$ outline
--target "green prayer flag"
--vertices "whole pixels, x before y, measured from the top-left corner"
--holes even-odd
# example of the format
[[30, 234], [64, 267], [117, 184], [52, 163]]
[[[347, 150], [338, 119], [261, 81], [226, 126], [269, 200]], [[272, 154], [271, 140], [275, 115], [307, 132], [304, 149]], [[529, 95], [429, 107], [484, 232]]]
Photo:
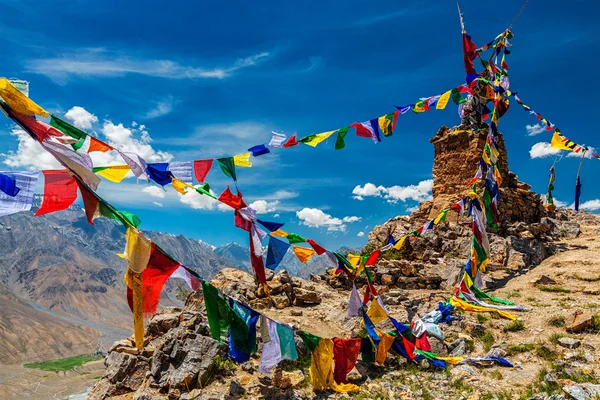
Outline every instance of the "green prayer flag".
[[234, 159], [233, 157], [229, 157], [227, 158], [223, 158], [217, 159], [220, 168], [225, 175], [231, 178], [235, 181], [237, 181]]
[[77, 142], [71, 145], [75, 151], [76, 150], [80, 149], [83, 145], [87, 137], [86, 133], [73, 126], [51, 114], [50, 125], [64, 133], [78, 140]]
[[209, 183], [205, 182], [195, 189], [198, 193], [209, 196], [210, 197], [214, 199], [217, 197], [210, 193], [210, 187]]
[[300, 337], [310, 352], [314, 351], [318, 345], [319, 339], [320, 338], [307, 332], [302, 330], [301, 330], [297, 332]]
[[395, 113], [390, 113], [385, 115], [385, 119], [390, 122], [384, 126], [382, 130], [384, 135], [384, 136], [388, 137], [393, 135], [393, 124]]
[[348, 259], [342, 254], [338, 252], [334, 252], [333, 254], [334, 254], [336, 258], [344, 263], [349, 270], [354, 270], [354, 268]]
[[141, 222], [140, 218], [136, 215], [130, 212], [117, 210], [117, 209], [99, 199], [99, 203], [98, 207], [100, 214], [104, 217], [112, 219], [121, 222], [125, 228], [132, 226], [136, 228], [140, 226]]
[[312, 135], [307, 136], [296, 141], [303, 143], [308, 142], [309, 142], [315, 138], [316, 136], [316, 134], [312, 134]]
[[370, 272], [368, 268], [368, 267], [365, 266], [364, 269], [365, 273], [367, 277], [368, 281], [372, 283], [373, 281], [373, 277]]
[[458, 105], [466, 101], [461, 95], [457, 88], [451, 90], [451, 97], [453, 101], [456, 105]]
[[227, 330], [231, 325], [233, 317], [233, 312], [225, 300], [219, 296], [218, 290], [208, 282], [203, 282], [203, 293], [208, 322], [212, 337], [216, 340], [222, 341], [221, 336], [223, 331]]
[[306, 242], [305, 238], [295, 233], [289, 233], [287, 237], [286, 237], [289, 243], [289, 244], [293, 244]]
[[345, 138], [349, 130], [349, 127], [345, 127], [338, 130], [335, 145], [335, 150], [339, 150], [345, 148]]
[[516, 304], [508, 300], [501, 299], [494, 297], [489, 294], [484, 292], [480, 289], [473, 285], [470, 289], [474, 294], [476, 298], [481, 299], [487, 299], [500, 304], [509, 305], [513, 305]]
[[484, 250], [481, 246], [481, 245], [474, 234], [472, 237], [472, 245], [476, 252], [479, 263], [480, 264], [476, 266], [479, 268], [479, 265], [484, 261], [488, 259], [488, 258]]

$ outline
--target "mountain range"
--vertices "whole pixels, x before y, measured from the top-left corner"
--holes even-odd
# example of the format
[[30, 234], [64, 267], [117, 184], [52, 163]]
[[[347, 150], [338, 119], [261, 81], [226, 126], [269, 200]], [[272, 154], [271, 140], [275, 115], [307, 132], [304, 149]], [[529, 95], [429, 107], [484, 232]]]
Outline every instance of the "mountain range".
[[[76, 204], [66, 210], [36, 217], [32, 216], [41, 202], [36, 198], [32, 210], [0, 218], [0, 331], [0, 360], [6, 364], [50, 359], [91, 352], [96, 348], [106, 349], [114, 341], [130, 336], [132, 328], [131, 314], [126, 302], [123, 278], [127, 263], [117, 255], [125, 248], [124, 229], [119, 222], [103, 218], [96, 219], [93, 225], [88, 224], [83, 209]], [[178, 260], [208, 280], [223, 268], [231, 267], [251, 271], [248, 248], [233, 242], [217, 247], [201, 241], [183, 236], [145, 230], [146, 235]], [[306, 278], [333, 266], [328, 257], [314, 257], [304, 266], [290, 250], [284, 258], [279, 268], [288, 270], [289, 274]], [[169, 281], [163, 295], [161, 306], [182, 304], [174, 295], [179, 283]]]

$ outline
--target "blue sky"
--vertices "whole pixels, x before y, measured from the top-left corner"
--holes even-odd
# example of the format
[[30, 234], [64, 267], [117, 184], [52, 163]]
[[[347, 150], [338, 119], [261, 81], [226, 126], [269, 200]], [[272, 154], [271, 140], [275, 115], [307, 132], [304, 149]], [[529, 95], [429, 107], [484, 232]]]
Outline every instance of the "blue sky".
[[[0, 1], [1, 76], [30, 80], [31, 97], [46, 109], [62, 116], [70, 110], [71, 119], [106, 139], [110, 137], [129, 148], [142, 151], [151, 161], [204, 159], [241, 153], [253, 145], [268, 142], [271, 130], [303, 136], [339, 128], [393, 111], [393, 104], [402, 105], [445, 91], [464, 82], [460, 30], [454, 1], [398, 1], [306, 2], [249, 1], [168, 3], [147, 0], [143, 5], [111, 1]], [[263, 218], [287, 223], [287, 230], [299, 233], [331, 248], [363, 245], [371, 228], [397, 215], [406, 215], [427, 193], [427, 181], [431, 176], [433, 150], [428, 141], [442, 124], [452, 126], [459, 123], [455, 105], [449, 104], [446, 110], [400, 116], [394, 136], [378, 145], [349, 133], [346, 150], [334, 151], [334, 137], [316, 148], [298, 146], [257, 158], [253, 169], [238, 169], [239, 186], [248, 202], [260, 201]], [[600, 147], [594, 127], [595, 101], [590, 101], [600, 85], [591, 73], [598, 62], [597, 16], [600, 6], [591, 1], [531, 1], [513, 28], [515, 36], [509, 62], [512, 87], [524, 101], [558, 126], [564, 135], [581, 144]], [[103, 182], [98, 192], [120, 208], [136, 212], [143, 220], [142, 228], [191, 236], [218, 245], [232, 241], [247, 242], [243, 233], [232, 226], [232, 215], [201, 199], [188, 197], [184, 203], [170, 187], [165, 193], [129, 179], [118, 185]], [[545, 192], [552, 157], [531, 159], [531, 146], [551, 139], [547, 131], [530, 137], [525, 126], [537, 123], [515, 103], [499, 124], [508, 146], [510, 169], [540, 193]], [[468, 32], [480, 46], [505, 29], [523, 3], [506, 0], [498, 10], [491, 2], [461, 2]], [[14, 133], [9, 120], [0, 122], [0, 169], [14, 170], [46, 167], [36, 148]], [[557, 165], [556, 199], [571, 204], [578, 159], [563, 157]], [[600, 207], [600, 190], [595, 184], [600, 160], [585, 160], [582, 172], [583, 198], [592, 210]], [[367, 183], [390, 188], [388, 196], [353, 198], [353, 189]], [[215, 168], [206, 179], [218, 194], [231, 182]]]

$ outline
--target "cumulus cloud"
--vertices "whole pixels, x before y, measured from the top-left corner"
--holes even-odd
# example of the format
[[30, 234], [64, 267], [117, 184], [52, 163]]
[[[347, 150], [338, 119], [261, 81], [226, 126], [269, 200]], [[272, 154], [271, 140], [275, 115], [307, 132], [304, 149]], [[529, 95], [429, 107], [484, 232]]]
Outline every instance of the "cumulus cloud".
[[98, 118], [93, 114], [89, 112], [84, 108], [79, 106], [74, 106], [66, 112], [65, 117], [67, 120], [71, 121], [74, 126], [80, 129], [85, 130], [91, 130], [93, 124], [98, 122]]
[[85, 49], [69, 54], [62, 54], [57, 57], [34, 59], [26, 62], [26, 71], [43, 75], [62, 82], [72, 76], [87, 77], [116, 77], [134, 74], [169, 79], [223, 79], [242, 69], [254, 66], [269, 58], [270, 52], [262, 52], [243, 58], [239, 58], [229, 65], [218, 67], [202, 67], [182, 65], [175, 61], [162, 59], [152, 59], [134, 58], [102, 49]]
[[357, 233], [357, 237], [362, 237], [366, 234], [362, 231], [361, 231]]
[[412, 213], [419, 210], [421, 208], [417, 205], [410, 207], [408, 207], [404, 210], [409, 213]]
[[591, 211], [595, 211], [600, 209], [600, 199], [596, 199], [592, 200], [589, 200], [584, 202], [580, 204], [580, 209], [582, 209]]
[[367, 183], [363, 186], [358, 185], [352, 190], [353, 198], [360, 201], [364, 200], [364, 197], [380, 197], [386, 199], [388, 203], [396, 203], [399, 201], [406, 202], [407, 200], [420, 201], [428, 201], [432, 199], [431, 192], [434, 180], [430, 179], [419, 182], [417, 185], [400, 186], [396, 185], [391, 187], [377, 186], [371, 183]]
[[264, 200], [257, 200], [248, 205], [250, 206], [248, 207], [255, 209], [258, 215], [259, 214], [263, 214], [270, 213], [276, 211], [277, 207], [277, 206], [280, 202], [276, 200], [271, 202]]
[[38, 143], [33, 139], [23, 130], [19, 127], [15, 127], [9, 134], [15, 137], [18, 141], [17, 151], [10, 151], [1, 155], [4, 157], [3, 163], [14, 168], [25, 168], [30, 170], [59, 169], [63, 168], [61, 164], [48, 152]]
[[142, 188], [142, 192], [146, 193], [153, 197], [160, 198], [165, 198], [166, 194], [165, 190], [157, 186], [144, 186], [146, 187]]
[[[587, 150], [585, 153], [585, 158], [591, 159], [593, 157], [592, 154], [596, 153], [596, 151], [594, 147], [588, 146], [582, 146], [588, 149]], [[567, 157], [577, 157], [581, 158], [582, 154], [581, 152], [577, 152], [577, 153], [573, 151], [569, 151], [568, 153], [567, 151]]]
[[[194, 209], [198, 209], [211, 210], [216, 208], [217, 204], [222, 205], [222, 203], [220, 203], [216, 200], [206, 195], [199, 194], [198, 192], [189, 190], [184, 194], [179, 197], [180, 202], [189, 206]], [[215, 193], [211, 189], [211, 194], [215, 195]]]
[[550, 143], [546, 142], [540, 142], [533, 145], [529, 151], [531, 159], [539, 158], [543, 158], [554, 155], [556, 155], [562, 151], [551, 147]]
[[361, 217], [351, 216], [340, 218], [333, 217], [329, 214], [325, 213], [321, 210], [316, 208], [304, 208], [301, 210], [296, 212], [297, 217], [301, 220], [301, 224], [311, 227], [324, 227], [331, 231], [345, 231], [348, 223], [360, 221]]
[[546, 129], [545, 127], [538, 123], [534, 125], [526, 125], [526, 129], [528, 136], [535, 136], [545, 131]]

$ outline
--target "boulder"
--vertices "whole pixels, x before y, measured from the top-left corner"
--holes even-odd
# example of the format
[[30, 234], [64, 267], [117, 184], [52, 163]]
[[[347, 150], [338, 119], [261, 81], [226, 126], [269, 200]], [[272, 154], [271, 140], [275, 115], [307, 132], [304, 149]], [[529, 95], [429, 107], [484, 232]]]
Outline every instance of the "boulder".
[[539, 276], [530, 282], [534, 285], [553, 285], [558, 283], [555, 280], [550, 277], [546, 275], [537, 275]]
[[598, 384], [584, 383], [586, 384], [568, 385], [563, 387], [563, 391], [569, 395], [572, 399], [577, 400], [591, 400], [600, 397], [600, 385]]
[[168, 310], [154, 316], [149, 320], [147, 327], [147, 335], [156, 336], [161, 335], [171, 329], [178, 326], [180, 320], [181, 310], [175, 309], [177, 310]]
[[135, 391], [140, 387], [144, 379], [145, 373], [148, 368], [148, 360], [144, 357], [115, 351], [110, 353], [105, 360], [106, 371], [105, 378], [114, 384], [121, 388], [125, 388], [129, 391]]
[[322, 300], [321, 295], [314, 291], [306, 289], [300, 288], [296, 288], [295, 293], [294, 305], [300, 306], [314, 304], [320, 304]]
[[273, 304], [275, 308], [279, 309], [283, 309], [290, 306], [290, 301], [287, 295], [283, 294], [280, 294], [276, 295], [270, 296]]
[[593, 326], [594, 324], [593, 314], [589, 311], [577, 310], [567, 318], [565, 322], [565, 328], [567, 332], [573, 333], [577, 333], [582, 331], [589, 327]]
[[563, 347], [570, 349], [574, 349], [579, 347], [581, 345], [581, 341], [574, 338], [564, 337], [558, 339], [558, 344]]

